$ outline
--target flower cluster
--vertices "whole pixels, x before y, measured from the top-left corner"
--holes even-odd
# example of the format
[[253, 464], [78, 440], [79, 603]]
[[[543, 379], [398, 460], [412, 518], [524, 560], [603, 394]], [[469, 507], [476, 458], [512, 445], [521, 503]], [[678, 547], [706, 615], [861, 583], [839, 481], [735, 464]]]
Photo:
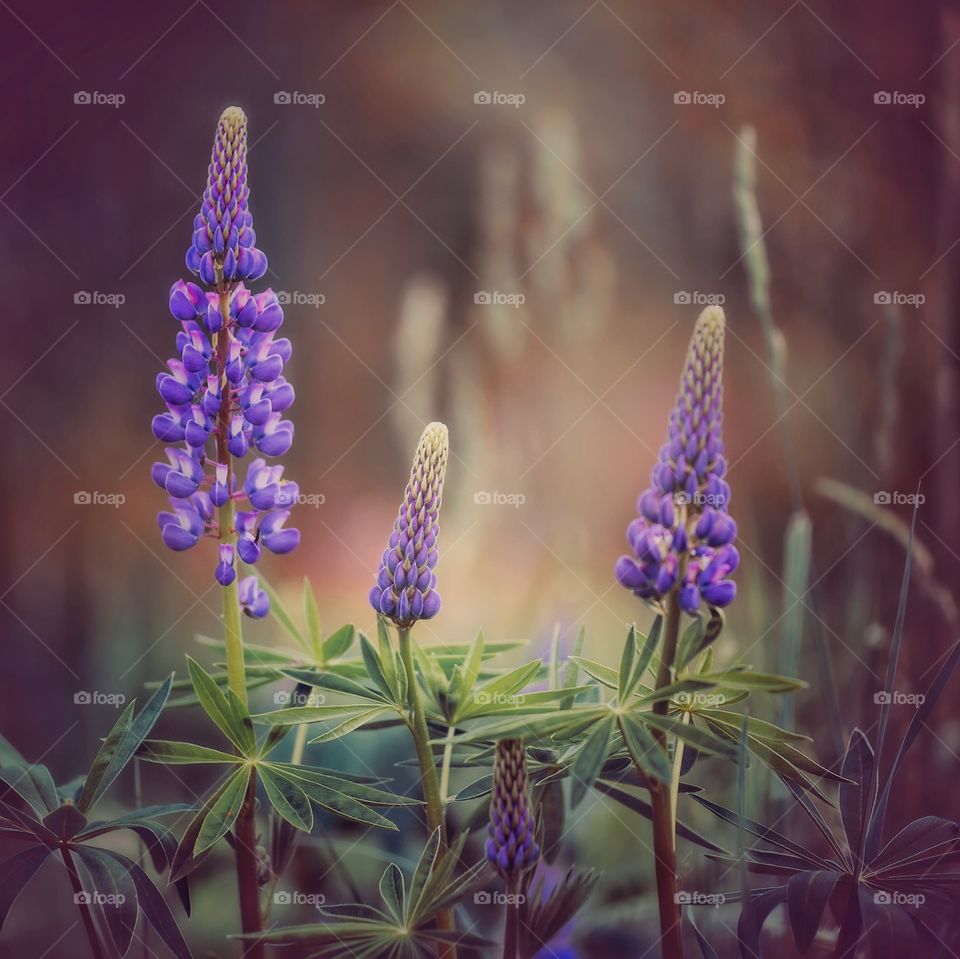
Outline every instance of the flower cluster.
[[493, 868], [509, 883], [515, 887], [523, 876], [536, 865], [540, 857], [540, 849], [535, 839], [536, 825], [530, 806], [528, 791], [528, 780], [523, 742], [520, 738], [497, 740], [494, 770], [494, 781], [490, 807], [489, 837], [486, 843], [486, 855]]
[[[152, 465], [153, 481], [170, 496], [171, 509], [157, 515], [163, 541], [172, 550], [190, 549], [206, 534], [221, 541], [214, 577], [224, 587], [236, 580], [236, 559], [255, 565], [264, 547], [275, 553], [287, 553], [299, 545], [299, 530], [284, 527], [299, 493], [297, 485], [283, 478], [283, 465], [270, 465], [266, 459], [284, 455], [293, 443], [293, 424], [282, 417], [294, 401], [294, 390], [282, 374], [291, 354], [290, 340], [275, 336], [283, 321], [283, 312], [272, 289], [254, 295], [240, 279], [257, 279], [266, 270], [266, 257], [255, 249], [246, 178], [246, 121], [242, 111], [232, 106], [220, 118], [207, 187], [187, 262], [213, 291], [179, 279], [170, 290], [169, 309], [182, 327], [176, 338], [177, 356], [167, 361], [167, 371], [158, 374], [157, 388], [168, 409], [152, 419], [153, 435], [168, 445], [167, 462]], [[240, 582], [241, 606], [251, 617], [265, 616], [270, 604], [254, 576]], [[233, 463], [253, 450], [261, 455], [251, 460], [240, 483]]]
[[722, 370], [725, 317], [720, 307], [708, 307], [699, 316], [690, 342], [675, 406], [670, 416], [667, 437], [652, 473], [650, 486], [637, 498], [638, 517], [629, 524], [626, 535], [634, 554], [620, 557], [614, 572], [620, 583], [645, 600], [659, 602], [677, 586], [680, 607], [689, 614], [697, 614], [702, 600], [712, 607], [724, 607], [734, 600], [736, 588], [729, 576], [736, 570], [740, 558], [733, 543], [737, 526], [728, 511], [730, 488], [723, 478], [726, 468], [722, 438]]
[[376, 583], [369, 594], [369, 600], [375, 610], [392, 620], [398, 627], [407, 628], [418, 620], [432, 618], [440, 609], [441, 601], [436, 589], [436, 577], [434, 570], [438, 557], [439, 514], [449, 446], [448, 431], [444, 424], [435, 422], [426, 427], [420, 439], [402, 504], [386, 549], [383, 553]]

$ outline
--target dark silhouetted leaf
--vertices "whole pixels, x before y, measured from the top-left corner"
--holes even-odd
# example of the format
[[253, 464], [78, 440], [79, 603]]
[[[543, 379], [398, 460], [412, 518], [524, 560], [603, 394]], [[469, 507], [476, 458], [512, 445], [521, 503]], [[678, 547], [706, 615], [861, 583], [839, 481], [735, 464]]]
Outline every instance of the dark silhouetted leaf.
[[820, 926], [825, 908], [840, 877], [839, 873], [835, 871], [815, 870], [795, 875], [787, 882], [787, 901], [789, 916], [795, 942], [802, 955], [807, 952]]
[[871, 784], [874, 773], [874, 754], [869, 742], [861, 730], [854, 728], [841, 768], [842, 775], [853, 782], [841, 783], [839, 787], [839, 802], [841, 818], [849, 847], [856, 863], [861, 863], [870, 799]]

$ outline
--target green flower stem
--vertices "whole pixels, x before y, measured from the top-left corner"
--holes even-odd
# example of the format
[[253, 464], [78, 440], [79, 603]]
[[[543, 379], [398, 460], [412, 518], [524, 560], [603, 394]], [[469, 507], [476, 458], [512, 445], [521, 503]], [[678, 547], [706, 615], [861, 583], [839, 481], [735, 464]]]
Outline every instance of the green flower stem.
[[[245, 707], [248, 703], [242, 638], [241, 611], [239, 597], [239, 576], [228, 586], [223, 588], [223, 612], [224, 634], [228, 681], [228, 685]], [[219, 512], [219, 518], [222, 542], [236, 545], [235, 520], [235, 511], [232, 499], [228, 499]]]
[[[429, 732], [420, 696], [413, 656], [412, 642], [409, 628], [399, 627], [399, 648], [407, 680], [409, 715], [408, 724], [413, 739], [420, 767], [422, 792], [426, 805], [428, 829], [432, 832], [439, 829], [441, 853], [447, 849], [447, 840], [443, 802], [439, 788]], [[449, 930], [456, 929], [452, 909], [446, 909], [437, 914], [437, 924], [440, 929]], [[443, 959], [456, 959], [456, 947], [452, 944], [438, 944], [438, 955]]]
[[[680, 907], [676, 901], [677, 881], [675, 843], [675, 812], [671, 794], [673, 789], [660, 782], [652, 782], [650, 788], [656, 878], [663, 959], [683, 959], [683, 952]], [[675, 660], [681, 614], [676, 589], [669, 595], [664, 630], [664, 637], [661, 657], [655, 688], [660, 689], [670, 684], [673, 664]], [[669, 703], [667, 699], [656, 701], [653, 707], [655, 713], [666, 715]], [[667, 744], [665, 735], [659, 733], [658, 738], [665, 750]]]
[[296, 765], [300, 765], [302, 761], [308, 734], [308, 725], [302, 722], [297, 728], [291, 756], [291, 764]]
[[519, 943], [519, 904], [516, 886], [512, 883], [507, 887], [508, 897], [505, 909], [505, 918], [503, 959], [517, 959]]
[[[263, 927], [260, 900], [257, 847], [256, 802], [256, 775], [252, 773], [246, 795], [235, 825], [235, 857], [242, 931], [246, 933], [260, 933]], [[224, 635], [228, 682], [229, 687], [245, 707], [248, 703], [242, 633], [238, 577], [222, 590]], [[227, 465], [227, 489], [232, 490], [234, 467], [227, 441], [232, 409], [231, 388], [224, 375], [222, 385], [222, 397], [217, 426], [217, 453], [219, 462]], [[223, 325], [216, 342], [219, 370], [226, 370], [230, 343], [229, 286], [222, 281], [217, 285]], [[219, 526], [221, 542], [236, 546], [235, 511], [233, 499], [229, 497], [219, 511]], [[265, 959], [265, 946], [257, 940], [245, 946], [244, 959]]]
[[104, 952], [89, 906], [83, 899], [79, 898], [84, 892], [74, 860], [68, 846], [64, 844], [61, 848], [61, 854], [71, 881], [75, 896], [75, 901], [78, 907], [94, 959], [104, 959]]

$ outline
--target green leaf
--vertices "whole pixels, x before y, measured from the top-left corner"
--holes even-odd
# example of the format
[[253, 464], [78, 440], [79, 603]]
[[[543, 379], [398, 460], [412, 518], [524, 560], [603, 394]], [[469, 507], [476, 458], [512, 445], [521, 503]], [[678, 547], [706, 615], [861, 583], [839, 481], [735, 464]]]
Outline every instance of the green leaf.
[[102, 907], [99, 911], [103, 917], [118, 954], [124, 957], [131, 943], [137, 919], [139, 906], [136, 886], [129, 872], [113, 857], [104, 851], [90, 846], [76, 845], [74, 851], [86, 869], [95, 891], [101, 897]]
[[254, 715], [251, 720], [258, 725], [283, 726], [299, 725], [304, 723], [325, 722], [377, 709], [385, 709], [389, 707], [379, 705], [371, 706], [369, 702], [362, 703], [342, 703], [313, 706], [296, 706]]
[[405, 888], [403, 874], [396, 864], [390, 863], [382, 875], [379, 884], [379, 890], [392, 918], [396, 921], [398, 925], [402, 925], [404, 921]]
[[43, 818], [43, 825], [61, 839], [70, 839], [86, 827], [87, 819], [74, 803], [66, 802]]
[[[458, 701], [469, 695], [478, 679], [483, 660], [484, 642], [484, 636], [482, 631], [477, 634], [463, 663], [455, 668], [454, 680], [451, 686], [451, 693]], [[458, 721], [455, 715], [454, 722]]]
[[289, 612], [281, 601], [279, 595], [261, 573], [258, 577], [270, 599], [270, 613], [277, 620], [288, 635], [296, 641], [299, 646], [313, 656], [314, 651], [297, 626]]
[[381, 694], [360, 683], [329, 668], [325, 670], [303, 669], [290, 668], [282, 670], [282, 674], [299, 682], [313, 687], [331, 690], [375, 702], [386, 702]]
[[352, 647], [356, 637], [356, 627], [352, 624], [346, 624], [338, 629], [325, 640], [322, 645], [322, 662], [328, 662], [339, 658]]
[[663, 616], [658, 614], [655, 619], [648, 634], [644, 639], [643, 645], [639, 647], [639, 651], [630, 684], [631, 690], [640, 682], [650, 663], [661, 638], [663, 622]]
[[330, 773], [321, 771], [317, 767], [296, 765], [289, 763], [270, 763], [271, 767], [282, 772], [284, 776], [328, 787], [342, 794], [367, 804], [390, 806], [415, 806], [424, 804], [420, 800], [398, 793], [384, 790]]
[[696, 616], [690, 623], [683, 632], [678, 642], [674, 665], [676, 672], [679, 673], [694, 657], [700, 648], [706, 634], [707, 620], [701, 616]]
[[645, 711], [640, 717], [646, 724], [684, 740], [701, 752], [735, 759], [737, 753], [736, 743], [716, 735], [702, 728], [685, 723], [673, 718]]
[[208, 795], [199, 810], [184, 830], [175, 853], [171, 861], [169, 878], [171, 882], [179, 881], [190, 874], [204, 859], [206, 855], [197, 853], [195, 849], [198, 836], [205, 820], [237, 774], [233, 773]]
[[51, 851], [48, 846], [37, 846], [25, 850], [5, 860], [0, 866], [0, 929], [1, 929], [12, 906], [16, 899], [44, 862]]
[[310, 744], [329, 742], [342, 737], [355, 730], [387, 714], [395, 714], [396, 710], [388, 705], [366, 710], [355, 715], [337, 726], [310, 740]]
[[242, 757], [215, 749], [186, 742], [159, 740], [146, 740], [141, 745], [136, 758], [150, 762], [165, 764], [242, 763]]
[[307, 637], [310, 648], [321, 665], [323, 661], [323, 647], [321, 633], [320, 617], [315, 595], [309, 579], [304, 576], [303, 587], [303, 593], [304, 615], [307, 628]]
[[0, 780], [21, 797], [34, 811], [41, 818], [60, 804], [58, 793], [48, 770], [42, 765], [6, 765], [0, 768]]
[[367, 825], [395, 830], [396, 826], [390, 820], [369, 808], [364, 803], [353, 798], [340, 790], [338, 781], [338, 788], [332, 788], [324, 781], [306, 774], [308, 771], [304, 770], [304, 775], [296, 775], [286, 767], [282, 773], [294, 782], [306, 795], [314, 803], [345, 818]]
[[194, 855], [197, 856], [210, 848], [229, 831], [232, 827], [242, 807], [253, 771], [246, 766], [235, 771], [228, 780], [223, 790], [204, 819], [194, 846]]
[[577, 806], [594, 783], [608, 755], [610, 742], [616, 718], [612, 713], [607, 717], [601, 720], [582, 745], [571, 768], [571, 807]]
[[250, 756], [256, 751], [256, 740], [250, 719], [240, 703], [228, 688], [226, 695], [197, 661], [187, 656], [188, 668], [194, 688], [203, 709], [214, 723], [242, 754]]
[[807, 683], [801, 680], [772, 674], [760, 673], [745, 669], [734, 669], [720, 672], [699, 674], [697, 678], [702, 681], [709, 682], [715, 685], [722, 685], [737, 689], [758, 690], [770, 693], [790, 692], [806, 687]]
[[618, 723], [624, 742], [633, 761], [648, 777], [668, 784], [672, 778], [672, 768], [663, 749], [658, 741], [640, 719], [626, 713], [621, 713], [618, 717]]
[[170, 950], [177, 959], [192, 959], [191, 953], [163, 896], [143, 869], [135, 862], [115, 852], [104, 850], [106, 854], [110, 856], [127, 869], [135, 885], [140, 909], [159, 937]]
[[636, 630], [635, 624], [630, 624], [621, 659], [618, 678], [618, 699], [622, 702], [627, 698], [631, 690], [631, 680], [633, 676], [633, 669], [637, 653]]
[[360, 637], [361, 654], [369, 677], [387, 700], [395, 702], [395, 693], [387, 679], [378, 652], [366, 637], [361, 632]]
[[612, 690], [618, 689], [619, 677], [617, 671], [597, 662], [578, 656], [571, 656], [569, 660], [577, 665], [598, 682]]
[[313, 825], [313, 811], [307, 796], [297, 783], [283, 775], [274, 766], [263, 764], [258, 767], [260, 777], [271, 804], [278, 814], [293, 826], [305, 832], [310, 832]]
[[82, 812], [89, 810], [110, 786], [133, 756], [156, 722], [169, 696], [173, 678], [172, 674], [154, 693], [137, 716], [133, 717], [134, 701], [124, 711], [102, 745], [86, 778], [83, 789], [77, 803], [77, 808]]

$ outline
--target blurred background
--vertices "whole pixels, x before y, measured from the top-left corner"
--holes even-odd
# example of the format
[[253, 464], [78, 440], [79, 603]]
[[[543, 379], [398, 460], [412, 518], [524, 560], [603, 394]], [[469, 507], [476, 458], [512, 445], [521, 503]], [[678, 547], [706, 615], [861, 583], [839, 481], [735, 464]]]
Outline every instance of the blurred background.
[[[297, 389], [295, 446], [283, 462], [309, 500], [293, 514], [304, 540], [296, 554], [263, 562], [264, 573], [295, 606], [303, 577], [312, 579], [328, 631], [348, 621], [373, 629], [367, 597], [423, 425], [440, 418], [452, 433], [439, 572], [443, 614], [418, 630], [421, 642], [468, 642], [481, 626], [490, 639], [526, 641], [543, 656], [556, 629], [566, 650], [584, 625], [590, 658], [616, 663], [627, 622], [649, 623], [649, 613], [612, 580], [612, 569], [661, 441], [692, 323], [705, 302], [722, 302], [728, 315], [725, 436], [741, 547], [740, 591], [717, 655], [779, 669], [786, 623], [799, 632], [797, 721], [829, 766], [854, 725], [872, 729], [896, 610], [910, 497], [921, 483], [917, 557], [898, 689], [921, 692], [958, 632], [954, 598], [960, 537], [960, 285], [960, 11], [953, 3], [688, 2], [659, 5], [607, 0], [466, 3], [398, 2], [101, 4], [93, 9], [9, 0], [0, 10], [6, 102], [0, 170], [0, 272], [7, 293], [0, 402], [7, 465], [0, 475], [7, 511], [0, 565], [3, 691], [0, 733], [64, 782], [84, 770], [116, 714], [113, 706], [76, 701], [82, 691], [142, 697], [144, 682], [179, 670], [196, 634], [216, 633], [220, 617], [212, 547], [176, 555], [163, 549], [154, 517], [165, 501], [148, 476], [161, 451], [148, 426], [161, 405], [153, 380], [174, 347], [166, 291], [180, 277], [219, 112], [238, 103], [250, 117], [251, 210], [295, 351], [286, 373]], [[605, 874], [577, 934], [582, 955], [614, 955], [653, 936], [647, 825], [597, 803], [572, 837], [571, 858]], [[960, 713], [949, 695], [907, 763], [893, 820], [957, 809]], [[3, 955], [75, 955], [57, 936], [73, 919], [66, 901], [23, 898], [4, 933]], [[812, 593], [795, 597], [783, 584], [785, 530], [801, 507], [812, 521]], [[224, 924], [201, 905], [230, 892], [201, 879], [191, 941], [218, 943]], [[371, 735], [350, 740], [369, 765], [389, 771], [401, 740]], [[165, 800], [187, 799], [202, 781], [149, 769], [149, 786]], [[720, 911], [704, 920], [726, 950], [734, 919]], [[251, 642], [284, 642], [270, 619], [246, 627]], [[770, 315], [750, 287], [767, 254]], [[352, 868], [378, 875], [383, 857], [368, 846]], [[322, 761], [347, 768], [357, 757], [330, 747]], [[167, 734], [188, 733], [196, 715], [184, 712]], [[689, 848], [681, 855], [689, 875], [706, 867]], [[67, 889], [52, 866], [37, 882]], [[775, 800], [761, 781], [756, 810]], [[129, 776], [112, 796], [131, 802]], [[905, 706], [891, 720], [901, 730], [911, 717]]]

